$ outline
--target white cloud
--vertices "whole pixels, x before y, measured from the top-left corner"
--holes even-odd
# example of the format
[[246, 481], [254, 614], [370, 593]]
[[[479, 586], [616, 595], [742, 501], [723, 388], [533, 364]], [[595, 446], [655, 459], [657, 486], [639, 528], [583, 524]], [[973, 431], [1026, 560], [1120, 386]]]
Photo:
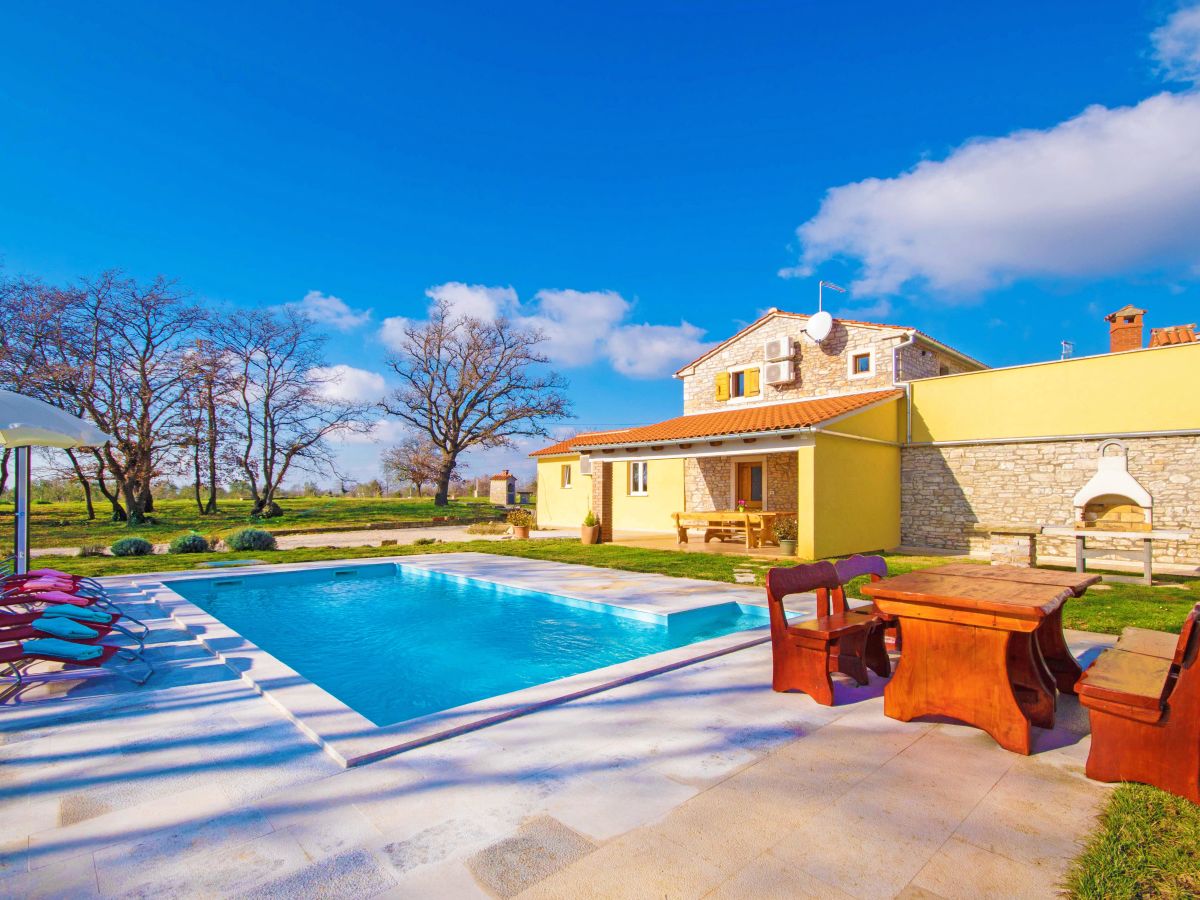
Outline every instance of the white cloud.
[[1155, 57], [1164, 76], [1169, 80], [1185, 82], [1200, 82], [1200, 4], [1177, 10], [1164, 25], [1154, 31], [1151, 36], [1154, 47]]
[[354, 432], [350, 431], [340, 432], [331, 438], [333, 442], [343, 445], [381, 445], [388, 446], [398, 443], [410, 433], [409, 426], [400, 420], [392, 418], [382, 418], [372, 423], [366, 430]]
[[534, 296], [533, 313], [519, 317], [519, 322], [525, 327], [538, 329], [547, 339], [541, 347], [553, 363], [561, 367], [577, 367], [592, 363], [606, 343], [610, 340], [614, 329], [629, 312], [630, 304], [617, 293], [610, 291], [596, 291], [584, 292], [568, 289], [541, 290]]
[[329, 399], [354, 403], [379, 401], [386, 392], [386, 382], [381, 374], [342, 364], [312, 368], [308, 374], [315, 381], [320, 382], [321, 393]]
[[405, 330], [410, 324], [411, 320], [403, 316], [386, 317], [382, 323], [379, 332], [380, 341], [391, 350], [400, 350], [405, 336]]
[[971, 141], [942, 161], [926, 161], [896, 178], [872, 178], [829, 190], [816, 216], [797, 229], [803, 248], [800, 265], [781, 274], [811, 274], [817, 265], [836, 256], [859, 259], [862, 273], [853, 287], [859, 295], [892, 295], [911, 282], [921, 282], [938, 292], [968, 294], [1025, 277], [1088, 277], [1193, 267], [1200, 259], [1195, 237], [1200, 227], [1200, 93], [1162, 93], [1129, 108], [1091, 107], [1078, 116], [1046, 130], [1019, 131], [1005, 137]]
[[300, 301], [287, 305], [298, 310], [315, 322], [328, 325], [340, 331], [349, 331], [366, 323], [371, 318], [371, 310], [355, 310], [339, 297], [325, 294], [319, 291], [309, 291]]
[[[623, 324], [634, 306], [615, 291], [582, 291], [571, 289], [542, 289], [524, 304], [513, 288], [451, 282], [429, 288], [426, 293], [433, 304], [441, 300], [450, 303], [455, 313], [489, 321], [504, 316], [519, 327], [541, 331], [546, 341], [539, 348], [556, 368], [574, 368], [590, 365], [598, 359], [608, 359], [618, 372], [634, 378], [664, 377], [682, 364], [701, 354], [710, 346], [701, 341], [703, 330], [683, 321], [679, 326]], [[405, 329], [412, 321], [402, 317], [385, 318], [379, 332], [380, 341], [393, 350], [399, 349]]]
[[455, 315], [489, 321], [512, 314], [518, 304], [516, 291], [510, 287], [492, 287], [481, 285], [470, 285], [459, 282], [450, 282], [427, 289], [426, 295], [433, 302], [446, 301]]
[[616, 329], [607, 341], [607, 354], [617, 372], [634, 378], [648, 378], [661, 377], [703, 354], [711, 345], [701, 340], [705, 331], [684, 321], [678, 326], [639, 324], [622, 326]]

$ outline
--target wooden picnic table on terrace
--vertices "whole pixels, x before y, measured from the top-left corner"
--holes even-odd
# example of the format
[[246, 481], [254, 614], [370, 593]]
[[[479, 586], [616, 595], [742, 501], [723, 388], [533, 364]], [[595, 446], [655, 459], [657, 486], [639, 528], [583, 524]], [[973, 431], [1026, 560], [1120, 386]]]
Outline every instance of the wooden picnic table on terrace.
[[721, 540], [743, 534], [747, 549], [753, 549], [765, 544], [779, 544], [775, 532], [776, 519], [791, 514], [756, 510], [679, 511], [673, 515], [680, 544], [688, 543], [687, 528], [705, 528], [704, 543], [715, 537]]
[[947, 715], [985, 730], [1007, 749], [1026, 754], [1031, 751], [1031, 724], [1050, 729], [1054, 723], [1056, 690], [1071, 693], [1082, 671], [1068, 649], [1062, 630], [1061, 610], [1067, 600], [1081, 595], [1099, 576], [1021, 568], [962, 564], [915, 571], [862, 586], [883, 615], [899, 621], [903, 650], [894, 676], [885, 689], [885, 715], [905, 721], [924, 715]]

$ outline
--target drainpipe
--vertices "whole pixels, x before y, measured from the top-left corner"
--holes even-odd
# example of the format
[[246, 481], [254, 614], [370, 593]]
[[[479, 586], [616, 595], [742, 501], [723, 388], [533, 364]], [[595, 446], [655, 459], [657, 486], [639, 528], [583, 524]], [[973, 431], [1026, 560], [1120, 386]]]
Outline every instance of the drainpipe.
[[900, 351], [915, 344], [916, 338], [915, 333], [909, 333], [908, 337], [893, 348], [893, 366], [892, 375], [893, 387], [902, 387], [905, 393], [906, 417], [905, 444], [911, 444], [912, 438], [912, 403], [911, 384], [907, 380], [902, 383], [898, 382], [897, 377], [899, 370], [899, 357]]

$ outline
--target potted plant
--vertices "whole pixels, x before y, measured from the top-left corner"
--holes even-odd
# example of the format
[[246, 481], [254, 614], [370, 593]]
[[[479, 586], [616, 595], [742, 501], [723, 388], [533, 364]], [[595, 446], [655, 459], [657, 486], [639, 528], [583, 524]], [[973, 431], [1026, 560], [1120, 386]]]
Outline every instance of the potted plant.
[[740, 499], [736, 501], [736, 510], [739, 512], [744, 512], [746, 508], [746, 501]]
[[507, 518], [508, 524], [512, 527], [513, 537], [517, 539], [528, 539], [530, 530], [534, 523], [534, 516], [529, 510], [523, 509], [517, 509], [508, 513]]
[[589, 510], [584, 519], [581, 528], [581, 543], [587, 545], [600, 543], [601, 527], [599, 522], [593, 512]]
[[774, 528], [779, 543], [781, 556], [796, 556], [796, 548], [798, 528], [796, 518], [787, 517], [779, 520]]

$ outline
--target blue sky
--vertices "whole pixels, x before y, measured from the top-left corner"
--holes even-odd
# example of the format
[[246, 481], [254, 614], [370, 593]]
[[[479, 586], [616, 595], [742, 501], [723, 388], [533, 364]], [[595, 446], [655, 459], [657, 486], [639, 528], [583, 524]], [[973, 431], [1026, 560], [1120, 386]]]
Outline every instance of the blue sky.
[[[110, 267], [175, 277], [202, 302], [268, 305], [307, 300], [331, 327], [330, 362], [350, 366], [347, 391], [379, 386], [389, 318], [420, 318], [433, 291], [548, 326], [581, 423], [647, 422], [679, 413], [680, 385], [663, 374], [769, 307], [811, 311], [819, 276], [854, 287], [835, 312], [916, 326], [994, 365], [1052, 358], [1067, 338], [1081, 355], [1106, 349], [1104, 313], [1131, 301], [1148, 308], [1151, 325], [1196, 321], [1200, 252], [1200, 174], [1193, 159], [1200, 127], [1200, 12], [1174, 3], [1096, 3], [684, 3], [382, 5], [66, 4], [9, 6], [3, 14], [6, 51], [0, 58], [0, 255], [9, 271], [64, 280]], [[346, 466], [369, 478], [378, 447], [362, 444], [345, 450]]]

